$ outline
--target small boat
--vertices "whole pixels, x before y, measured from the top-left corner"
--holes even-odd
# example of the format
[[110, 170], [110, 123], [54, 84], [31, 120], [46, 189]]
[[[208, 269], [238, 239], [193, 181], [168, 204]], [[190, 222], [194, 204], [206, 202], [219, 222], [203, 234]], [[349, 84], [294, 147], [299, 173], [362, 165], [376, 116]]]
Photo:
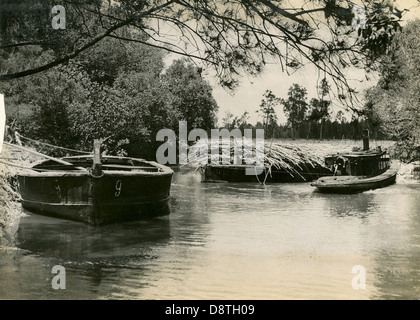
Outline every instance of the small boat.
[[323, 177], [311, 183], [312, 186], [316, 187], [318, 191], [332, 193], [356, 193], [384, 187], [395, 184], [398, 171], [396, 167], [392, 166], [390, 157], [386, 151], [382, 151], [380, 147], [375, 150], [370, 150], [365, 139], [363, 151], [357, 151], [332, 155], [325, 158], [326, 165], [334, 172], [333, 176], [329, 176]]
[[100, 225], [114, 222], [165, 215], [169, 214], [169, 199], [173, 170], [156, 162], [126, 157], [100, 156], [99, 148], [96, 144], [94, 155], [67, 157], [58, 159], [52, 158], [35, 162], [30, 168], [23, 171], [18, 175], [19, 190], [21, 195], [23, 208], [36, 213], [61, 218], [84, 222], [95, 225]]

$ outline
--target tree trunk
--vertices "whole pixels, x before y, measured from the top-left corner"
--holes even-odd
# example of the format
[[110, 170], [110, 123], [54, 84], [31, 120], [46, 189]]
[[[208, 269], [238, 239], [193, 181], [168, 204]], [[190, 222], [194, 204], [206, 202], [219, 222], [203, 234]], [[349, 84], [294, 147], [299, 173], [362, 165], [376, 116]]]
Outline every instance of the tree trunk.
[[307, 140], [310, 138], [311, 134], [311, 129], [312, 121], [310, 121], [309, 120], [308, 125]]
[[324, 139], [323, 138], [323, 122], [325, 121], [321, 120], [320, 129], [320, 140]]

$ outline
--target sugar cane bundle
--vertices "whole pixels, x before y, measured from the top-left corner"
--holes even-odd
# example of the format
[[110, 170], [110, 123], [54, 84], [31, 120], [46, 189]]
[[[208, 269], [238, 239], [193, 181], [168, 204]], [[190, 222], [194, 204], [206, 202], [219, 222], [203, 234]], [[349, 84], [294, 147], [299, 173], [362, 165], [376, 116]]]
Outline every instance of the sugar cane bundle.
[[[311, 168], [317, 168], [321, 167], [325, 168], [323, 158], [306, 148], [283, 143], [269, 142], [265, 142], [263, 145], [248, 141], [243, 141], [242, 144], [236, 140], [232, 139], [229, 145], [220, 143], [216, 144], [206, 141], [201, 141], [189, 148], [188, 157], [188, 162], [194, 164], [204, 165], [209, 163], [231, 165], [242, 165], [249, 164], [256, 165], [245, 161], [253, 158], [259, 152], [264, 155], [263, 166], [270, 174], [272, 170], [284, 170], [293, 176], [298, 175], [306, 169]], [[241, 155], [238, 161], [238, 152]], [[249, 143], [247, 148], [245, 143]]]

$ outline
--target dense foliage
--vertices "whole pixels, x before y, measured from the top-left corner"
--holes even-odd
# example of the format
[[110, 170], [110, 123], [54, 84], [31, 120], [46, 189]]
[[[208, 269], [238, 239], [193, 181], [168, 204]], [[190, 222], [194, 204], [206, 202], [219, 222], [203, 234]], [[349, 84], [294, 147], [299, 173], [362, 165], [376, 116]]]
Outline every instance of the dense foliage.
[[[154, 159], [156, 149], [161, 142], [156, 142], [156, 133], [165, 127], [177, 131], [179, 121], [186, 120], [191, 129], [195, 127], [206, 128], [213, 128], [218, 107], [212, 96], [211, 87], [202, 79], [198, 69], [184, 60], [177, 60], [165, 70], [164, 55], [161, 50], [134, 43], [128, 43], [121, 47], [116, 39], [107, 39], [93, 47], [72, 61], [39, 74], [1, 83], [0, 90], [4, 92], [7, 99], [9, 123], [22, 134], [34, 139], [69, 148], [92, 151], [93, 139], [103, 139], [104, 149], [110, 154], [123, 154]], [[25, 56], [18, 59], [9, 59], [10, 66], [26, 61]], [[27, 51], [39, 50], [34, 46]], [[53, 53], [46, 52], [42, 57]]]
[[384, 63], [380, 73], [381, 77], [377, 85], [366, 92], [366, 101], [364, 113], [369, 120], [371, 127], [375, 130], [379, 130], [398, 141], [399, 155], [404, 159], [410, 161], [420, 159], [420, 20], [416, 20], [407, 24], [402, 31], [397, 34], [389, 51], [382, 58]]
[[[61, 0], [60, 4], [65, 11], [65, 27], [61, 18], [59, 29], [51, 25], [58, 15], [52, 8], [57, 4], [55, 0], [2, 0], [0, 4], [0, 54], [4, 57], [14, 56], [35, 45], [43, 49], [36, 53], [32, 51], [31, 59], [17, 68], [8, 68], [7, 64], [0, 65], [0, 81], [36, 74], [73, 60], [99, 43], [110, 38], [121, 40], [120, 47], [129, 42], [142, 43], [192, 58], [206, 67], [213, 66], [221, 84], [230, 88], [234, 88], [243, 73], [259, 74], [269, 62], [275, 61], [281, 64], [285, 72], [290, 73], [305, 65], [312, 64], [331, 78], [339, 92], [339, 96], [349, 103], [354, 95], [351, 84], [345, 75], [346, 68], [375, 69], [380, 55], [386, 51], [400, 25], [404, 8], [397, 8], [391, 0], [362, 0], [359, 7], [351, 0], [327, 0], [305, 1], [294, 6], [283, 0], [124, 0], [107, 1], [103, 0]], [[40, 59], [44, 52], [54, 52], [48, 58]]]
[[307, 90], [297, 84], [293, 84], [288, 91], [288, 99], [282, 99], [283, 109], [285, 113], [288, 118], [288, 121], [291, 127], [292, 138], [295, 138], [295, 132], [299, 130], [299, 128], [305, 119], [306, 114], [308, 105], [306, 101], [307, 97]]
[[280, 101], [272, 92], [271, 90], [266, 90], [266, 91], [260, 105], [260, 109], [256, 111], [258, 112], [263, 121], [265, 133], [265, 138], [273, 137], [275, 127], [277, 120], [277, 116], [275, 110]]

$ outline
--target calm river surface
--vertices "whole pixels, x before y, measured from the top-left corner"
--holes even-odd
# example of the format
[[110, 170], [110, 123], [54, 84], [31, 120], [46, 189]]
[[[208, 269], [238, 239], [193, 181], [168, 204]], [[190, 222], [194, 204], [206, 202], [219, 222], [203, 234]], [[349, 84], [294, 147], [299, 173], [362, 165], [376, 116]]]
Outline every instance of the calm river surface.
[[[198, 172], [183, 170], [175, 173], [173, 180], [170, 216], [148, 221], [93, 227], [80, 223], [45, 217], [29, 213], [21, 217], [18, 230], [11, 245], [0, 247], [0, 299], [420, 299], [420, 180], [399, 179], [397, 184], [386, 188], [354, 195], [332, 195], [316, 193], [308, 183], [264, 185], [252, 184], [201, 184]], [[66, 290], [54, 290], [51, 286], [53, 265], [62, 265], [66, 272]], [[365, 270], [365, 289], [352, 287], [354, 277], [362, 278]], [[352, 273], [353, 266], [363, 266], [357, 273]]]

